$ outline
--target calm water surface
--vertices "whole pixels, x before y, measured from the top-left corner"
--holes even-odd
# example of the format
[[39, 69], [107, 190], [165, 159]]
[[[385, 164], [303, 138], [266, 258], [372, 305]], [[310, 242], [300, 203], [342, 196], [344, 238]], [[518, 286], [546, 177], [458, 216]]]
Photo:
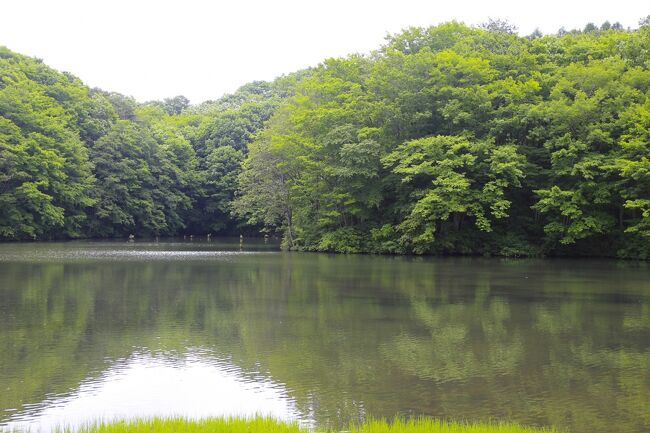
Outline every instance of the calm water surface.
[[469, 420], [506, 419], [532, 425], [555, 425], [573, 432], [650, 432], [650, 268], [644, 263], [574, 260], [525, 260], [343, 256], [276, 252], [275, 246], [219, 243], [73, 242], [69, 243], [0, 244], [0, 428], [27, 428], [46, 431], [57, 425], [76, 425], [101, 418], [165, 415], [203, 416], [269, 414], [282, 419], [297, 419], [308, 425], [339, 426], [368, 416], [425, 415]]

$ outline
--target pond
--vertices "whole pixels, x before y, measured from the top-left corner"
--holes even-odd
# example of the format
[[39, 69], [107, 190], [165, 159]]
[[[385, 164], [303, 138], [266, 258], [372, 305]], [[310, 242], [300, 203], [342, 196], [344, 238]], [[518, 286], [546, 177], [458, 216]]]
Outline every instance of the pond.
[[156, 242], [89, 242], [0, 244], [0, 429], [50, 430], [59, 425], [75, 426], [98, 419], [178, 415], [191, 417], [266, 414], [312, 426], [340, 427], [361, 418], [423, 415], [462, 420], [503, 419], [536, 426], [555, 425], [573, 432], [650, 432], [650, 269], [646, 263], [597, 260], [511, 260], [507, 259], [358, 256], [279, 252], [276, 245], [255, 242], [196, 241]]

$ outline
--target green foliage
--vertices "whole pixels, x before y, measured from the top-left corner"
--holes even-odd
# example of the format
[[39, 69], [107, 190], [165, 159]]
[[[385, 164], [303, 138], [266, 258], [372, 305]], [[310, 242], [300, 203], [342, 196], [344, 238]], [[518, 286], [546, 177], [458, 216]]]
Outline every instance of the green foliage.
[[317, 248], [318, 251], [343, 253], [358, 253], [364, 251], [362, 245], [364, 241], [362, 234], [358, 230], [348, 227], [341, 228], [325, 233], [321, 238]]
[[[650, 193], [648, 178], [650, 52], [645, 48], [650, 41], [646, 27], [630, 32], [610, 23], [552, 36], [518, 37], [509, 23], [492, 19], [481, 28], [471, 28], [455, 22], [428, 28], [411, 28], [389, 38], [385, 46], [370, 55], [327, 60], [296, 86], [294, 95], [286, 100], [267, 124], [263, 138], [268, 154], [267, 161], [284, 173], [285, 207], [292, 209], [292, 230], [299, 235], [292, 246], [299, 249], [393, 253], [536, 254], [589, 254], [647, 258], [648, 204]], [[254, 178], [254, 165], [244, 163], [244, 178]], [[251, 189], [240, 188], [240, 211]], [[267, 221], [273, 229], [286, 230], [288, 226]], [[257, 213], [265, 204], [257, 199]]]
[[408, 210], [397, 230], [401, 233], [400, 243], [408, 250], [418, 253], [432, 252], [435, 241], [435, 232], [442, 229], [442, 224], [452, 219], [455, 230], [459, 230], [466, 219], [470, 219], [479, 230], [487, 232], [492, 231], [492, 220], [507, 217], [510, 203], [505, 194], [508, 187], [513, 186], [518, 187], [523, 176], [523, 157], [517, 155], [515, 146], [508, 145], [496, 146], [488, 142], [477, 142], [464, 137], [436, 136], [405, 142], [385, 157], [384, 161], [407, 187], [403, 189], [406, 199], [403, 208]]
[[175, 433], [185, 432], [190, 433], [212, 432], [229, 433], [300, 433], [304, 431], [294, 422], [282, 422], [270, 417], [259, 416], [251, 418], [213, 418], [198, 420], [193, 420], [182, 418], [160, 418], [126, 421], [116, 421], [87, 426], [78, 430], [79, 433], [118, 433], [125, 432], [136, 433], [140, 432]]
[[0, 239], [28, 239], [74, 237], [121, 237], [131, 234], [142, 236], [173, 235], [187, 230], [193, 233], [234, 230], [235, 225], [230, 214], [240, 168], [248, 145], [291, 88], [292, 78], [284, 77], [273, 83], [260, 82], [245, 86], [235, 94], [198, 107], [190, 107], [188, 99], [182, 96], [140, 104], [131, 97], [98, 89], [88, 89], [76, 77], [54, 71], [40, 62], [0, 47]]
[[38, 238], [54, 236], [70, 237], [79, 235], [81, 225], [85, 219], [84, 211], [93, 201], [90, 195], [92, 179], [87, 153], [80, 136], [80, 129], [74, 119], [82, 116], [77, 112], [87, 94], [86, 89], [70, 77], [53, 71], [38, 63], [0, 47], [0, 238], [11, 239]]
[[127, 234], [143, 223], [148, 230], [157, 231], [164, 227], [164, 216], [153, 200], [152, 193], [154, 178], [151, 168], [156, 149], [155, 141], [147, 131], [130, 122], [122, 120], [116, 123], [109, 133], [94, 144], [90, 154], [95, 166], [95, 173], [98, 178], [97, 201], [94, 211], [94, 220], [98, 226], [92, 230], [100, 236], [108, 237]]
[[132, 97], [85, 87], [76, 77], [51, 70], [38, 61], [0, 49], [0, 192], [0, 238], [7, 239], [42, 237], [105, 236], [224, 232], [282, 232], [287, 248], [338, 252], [593, 255], [648, 258], [650, 179], [650, 27], [642, 24], [638, 30], [623, 30], [618, 23], [589, 24], [582, 30], [519, 37], [507, 21], [491, 20], [477, 29], [453, 22], [427, 28], [410, 28], [388, 38], [385, 45], [373, 53], [326, 60], [319, 66], [266, 82], [251, 82], [230, 95], [192, 107], [183, 95], [139, 105]]
[[[297, 422], [280, 421], [269, 417], [256, 416], [251, 418], [210, 418], [198, 420], [194, 420], [183, 418], [157, 418], [137, 420], [118, 420], [107, 422], [100, 422], [74, 430], [64, 429], [61, 433], [148, 433], [152, 432], [161, 433], [205, 433], [209, 432], [230, 433], [305, 433], [313, 431], [320, 433], [329, 433], [335, 431], [331, 429], [320, 429], [316, 430], [300, 427]], [[459, 422], [446, 421], [430, 418], [422, 417], [411, 419], [396, 419], [392, 421], [380, 420], [369, 420], [365, 422], [351, 425], [347, 431], [351, 433], [554, 433], [558, 430], [552, 429], [527, 427], [512, 423], [501, 422], [483, 423]]]
[[233, 214], [245, 219], [249, 224], [284, 228], [287, 236], [285, 243], [290, 247], [294, 246], [293, 214], [290, 199], [291, 193], [287, 186], [287, 182], [289, 174], [283, 169], [281, 156], [270, 151], [268, 142], [260, 140], [252, 145], [249, 150], [249, 154], [244, 164], [244, 169], [239, 175], [238, 183], [239, 187], [239, 194], [233, 202]]
[[206, 182], [206, 190], [208, 195], [206, 199], [206, 211], [217, 216], [211, 227], [214, 231], [218, 231], [224, 228], [228, 222], [232, 209], [232, 203], [234, 199], [238, 183], [238, 177], [244, 157], [244, 152], [228, 146], [214, 148], [207, 158]]

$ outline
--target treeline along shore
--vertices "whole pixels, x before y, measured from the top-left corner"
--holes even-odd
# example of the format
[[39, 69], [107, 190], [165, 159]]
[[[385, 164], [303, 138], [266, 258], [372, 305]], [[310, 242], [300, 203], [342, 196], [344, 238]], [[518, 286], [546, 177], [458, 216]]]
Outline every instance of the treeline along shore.
[[548, 35], [519, 36], [508, 23], [496, 21], [474, 28], [454, 21], [429, 28], [410, 28], [387, 38], [385, 44], [369, 54], [324, 60], [319, 66], [282, 76], [271, 82], [253, 82], [217, 100], [191, 106], [184, 96], [143, 103], [121, 94], [88, 87], [74, 76], [51, 69], [41, 61], [0, 48], [0, 240], [140, 237], [221, 234], [278, 234], [289, 249], [351, 253], [605, 256], [650, 259], [650, 19], [644, 19], [636, 30], [609, 23]]

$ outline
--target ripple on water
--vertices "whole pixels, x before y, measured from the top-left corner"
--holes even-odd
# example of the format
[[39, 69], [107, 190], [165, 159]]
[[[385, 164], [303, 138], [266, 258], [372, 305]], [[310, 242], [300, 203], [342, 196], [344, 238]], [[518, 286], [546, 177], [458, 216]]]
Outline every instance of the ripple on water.
[[20, 248], [0, 250], [0, 262], [31, 262], [54, 261], [94, 261], [98, 260], [107, 261], [149, 261], [168, 260], [172, 261], [185, 260], [229, 260], [237, 257], [246, 256], [275, 254], [277, 251], [257, 251], [225, 250], [187, 249], [171, 244], [167, 247], [155, 244], [132, 247], [126, 246], [115, 248], [88, 248], [76, 249], [46, 248], [31, 250], [27, 253]]

